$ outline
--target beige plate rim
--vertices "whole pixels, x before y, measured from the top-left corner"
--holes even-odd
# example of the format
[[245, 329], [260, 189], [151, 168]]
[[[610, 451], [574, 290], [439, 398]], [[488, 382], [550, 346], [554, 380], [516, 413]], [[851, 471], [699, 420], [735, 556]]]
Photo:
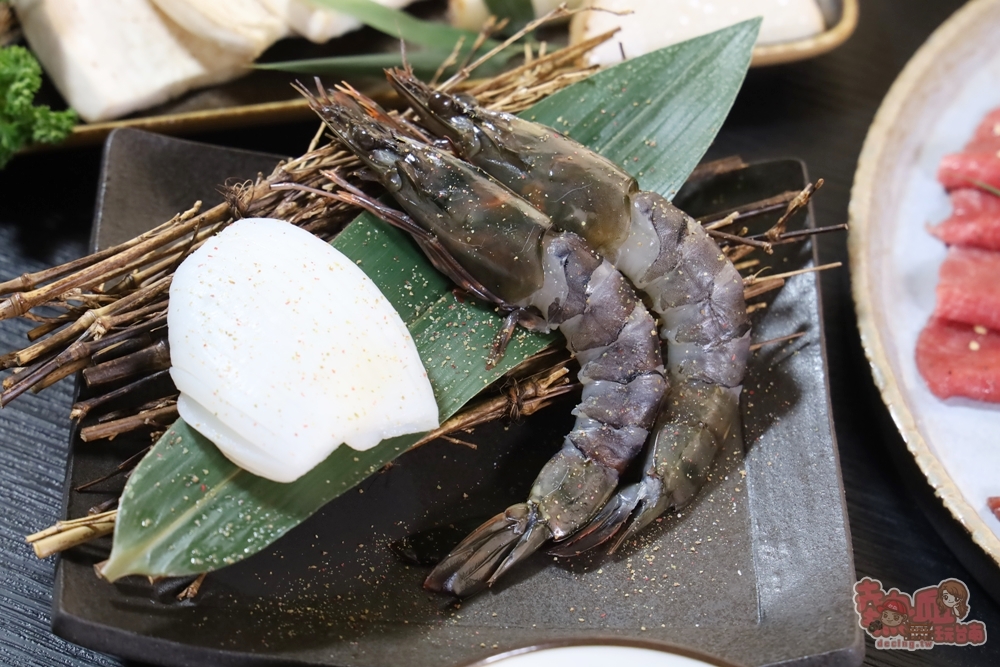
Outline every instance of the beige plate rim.
[[[305, 100], [283, 101], [146, 117], [81, 125], [75, 127], [70, 137], [55, 148], [90, 145], [100, 142], [114, 129], [127, 127], [174, 135], [306, 120], [313, 115]], [[810, 58], [826, 53], [844, 43], [856, 29], [859, 11], [859, 0], [842, 0], [841, 16], [836, 24], [817, 36], [785, 43], [758, 46], [754, 49], [751, 66], [767, 66], [787, 63]]]
[[871, 215], [878, 174], [889, 142], [890, 129], [899, 123], [909, 100], [919, 93], [926, 76], [954, 45], [968, 36], [970, 29], [995, 12], [1000, 0], [973, 0], [960, 9], [936, 30], [909, 61], [886, 95], [869, 130], [860, 155], [850, 198], [848, 248], [851, 267], [852, 290], [863, 347], [870, 364], [875, 382], [889, 411], [917, 464], [946, 508], [970, 533], [974, 542], [1000, 566], [1000, 540], [964, 496], [919, 431], [892, 369], [882, 335], [877, 326], [867, 250], [872, 224]]
[[751, 63], [751, 67], [783, 64], [808, 59], [824, 54], [843, 44], [853, 33], [857, 26], [859, 14], [859, 0], [842, 0], [842, 9], [839, 21], [833, 26], [818, 35], [804, 39], [781, 43], [755, 46]]

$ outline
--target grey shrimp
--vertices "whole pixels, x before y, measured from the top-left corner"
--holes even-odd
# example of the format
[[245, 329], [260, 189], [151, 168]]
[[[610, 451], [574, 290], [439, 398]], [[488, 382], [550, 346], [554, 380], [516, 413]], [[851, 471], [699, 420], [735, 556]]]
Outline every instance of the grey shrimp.
[[619, 535], [612, 550], [667, 510], [679, 508], [690, 502], [703, 484], [715, 455], [726, 440], [742, 441], [739, 413], [739, 393], [749, 353], [749, 326], [741, 276], [701, 226], [657, 193], [641, 192], [635, 179], [615, 164], [555, 130], [506, 113], [485, 110], [470, 97], [436, 92], [404, 70], [388, 71], [389, 81], [417, 112], [428, 130], [444, 138], [456, 153], [506, 185], [549, 216], [556, 227], [578, 233], [597, 251], [614, 264], [648, 299], [661, 321], [661, 336], [667, 343], [667, 366], [671, 386], [646, 456], [642, 481], [623, 488], [587, 527], [552, 551], [561, 555], [573, 555]]
[[355, 190], [339, 195], [411, 233], [437, 267], [470, 292], [512, 312], [521, 323], [537, 330], [559, 329], [582, 366], [578, 378], [584, 386], [582, 401], [575, 409], [576, 421], [559, 452], [540, 470], [526, 502], [511, 506], [468, 536], [427, 578], [426, 587], [465, 597], [495, 582], [510, 567], [544, 545], [566, 539], [591, 520], [615, 492], [622, 472], [642, 449], [655, 420], [666, 386], [654, 321], [625, 278], [575, 233], [553, 229], [548, 217], [493, 179], [448, 153], [401, 136], [342, 92], [309, 97], [311, 104], [338, 138], [353, 152], [406, 212], [395, 211]]

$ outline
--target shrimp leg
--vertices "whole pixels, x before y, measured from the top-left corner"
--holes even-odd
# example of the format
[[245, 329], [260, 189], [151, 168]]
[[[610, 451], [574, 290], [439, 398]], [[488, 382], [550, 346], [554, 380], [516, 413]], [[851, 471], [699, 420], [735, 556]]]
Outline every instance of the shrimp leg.
[[458, 154], [496, 178], [550, 216], [554, 226], [578, 233], [613, 263], [648, 298], [661, 320], [660, 336], [667, 341], [667, 367], [672, 385], [649, 446], [640, 483], [623, 488], [585, 528], [554, 550], [566, 556], [598, 545], [626, 527], [613, 548], [668, 509], [687, 505], [703, 483], [716, 452], [726, 439], [741, 440], [738, 397], [749, 351], [749, 326], [740, 275], [700, 225], [656, 193], [640, 192], [636, 181], [617, 165], [550, 128], [507, 114], [483, 109], [470, 96], [455, 96], [432, 90], [405, 70], [389, 71], [390, 84], [415, 108], [429, 130], [447, 138]]
[[416, 238], [428, 237], [471, 277], [474, 283], [501, 303], [531, 314], [534, 327], [560, 330], [580, 363], [579, 381], [584, 385], [582, 401], [575, 409], [576, 421], [560, 450], [539, 472], [527, 500], [508, 508], [471, 534], [429, 574], [425, 587], [466, 597], [497, 581], [507, 570], [544, 545], [565, 539], [590, 521], [617, 489], [620, 475], [642, 449], [659, 409], [666, 385], [653, 317], [622, 275], [574, 233], [553, 229], [548, 217], [502, 185], [452, 155], [397, 134], [341, 92], [308, 99], [333, 132], [359, 158], [406, 212], [406, 219], [394, 216], [399, 226], [419, 225]]

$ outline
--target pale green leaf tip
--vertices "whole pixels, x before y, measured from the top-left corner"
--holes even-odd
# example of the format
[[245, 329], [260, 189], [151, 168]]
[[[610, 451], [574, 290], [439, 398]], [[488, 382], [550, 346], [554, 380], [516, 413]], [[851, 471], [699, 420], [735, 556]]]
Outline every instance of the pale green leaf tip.
[[[156, 461], [148, 456], [143, 459], [130, 477], [122, 494], [123, 501], [120, 506], [114, 534], [111, 554], [100, 570], [101, 576], [111, 582], [127, 576], [142, 576], [159, 577], [186, 576], [216, 569], [216, 567], [200, 568], [185, 567], [172, 570], [158, 566], [149, 549], [149, 543], [130, 540], [136, 536], [128, 529], [130, 504], [127, 500], [132, 484], [141, 485], [145, 466], [156, 466]], [[176, 445], [195, 446], [189, 438], [202, 439], [214, 448], [213, 444], [187, 424], [182, 418], [178, 418], [167, 430], [154, 445], [154, 450], [170, 440]], [[242, 472], [236, 465], [230, 463], [230, 474]], [[217, 467], [223, 463], [218, 461], [215, 465], [218, 472], [223, 473]], [[198, 505], [197, 501], [192, 508]]]
[[116, 554], [119, 553], [113, 548], [110, 558], [100, 568], [100, 575], [109, 582], [113, 583], [126, 576], [133, 575], [141, 575], [146, 573], [130, 570], [131, 565], [121, 561], [126, 560]]

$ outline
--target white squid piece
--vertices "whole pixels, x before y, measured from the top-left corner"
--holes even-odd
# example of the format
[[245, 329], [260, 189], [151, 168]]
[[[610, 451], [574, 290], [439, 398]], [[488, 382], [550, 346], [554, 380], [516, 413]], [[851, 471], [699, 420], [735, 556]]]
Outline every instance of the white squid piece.
[[356, 450], [369, 449], [388, 437], [434, 429], [438, 424], [438, 410], [427, 375], [405, 324], [376, 286], [353, 262], [325, 242], [283, 220], [249, 219], [234, 223], [187, 258], [177, 270], [171, 286], [168, 320], [172, 365], [170, 373], [181, 394], [177, 405], [182, 418], [217, 445], [227, 458], [252, 473], [279, 482], [293, 482], [329, 456], [342, 443]]

